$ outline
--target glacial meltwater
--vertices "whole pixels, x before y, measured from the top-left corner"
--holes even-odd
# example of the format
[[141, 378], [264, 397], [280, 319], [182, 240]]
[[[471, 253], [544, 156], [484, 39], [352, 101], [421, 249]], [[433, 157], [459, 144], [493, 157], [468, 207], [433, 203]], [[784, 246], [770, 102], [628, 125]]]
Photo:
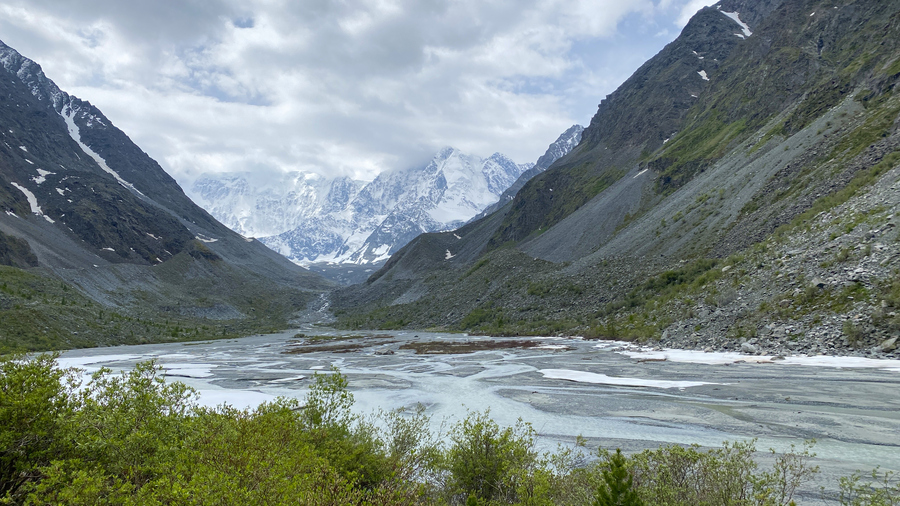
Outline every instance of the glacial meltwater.
[[823, 486], [834, 488], [837, 477], [881, 466], [883, 470], [900, 470], [900, 361], [820, 357], [767, 357], [736, 354], [644, 349], [616, 342], [561, 338], [499, 338], [423, 332], [352, 332], [310, 327], [282, 333], [219, 341], [114, 347], [67, 351], [60, 356], [59, 365], [81, 367], [87, 375], [101, 367], [128, 371], [136, 362], [154, 359], [161, 365], [168, 380], [183, 382], [199, 391], [201, 404], [215, 406], [224, 402], [243, 409], [280, 396], [303, 398], [315, 373], [328, 373], [333, 365], [348, 377], [357, 412], [364, 414], [423, 405], [435, 431], [445, 430], [469, 412], [490, 409], [490, 416], [502, 425], [512, 425], [519, 417], [533, 425], [542, 448], [555, 449], [558, 444], [571, 447], [579, 434], [588, 440], [588, 448], [604, 447], [635, 451], [671, 443], [719, 446], [725, 441], [757, 440], [757, 449], [782, 451], [813, 437]]

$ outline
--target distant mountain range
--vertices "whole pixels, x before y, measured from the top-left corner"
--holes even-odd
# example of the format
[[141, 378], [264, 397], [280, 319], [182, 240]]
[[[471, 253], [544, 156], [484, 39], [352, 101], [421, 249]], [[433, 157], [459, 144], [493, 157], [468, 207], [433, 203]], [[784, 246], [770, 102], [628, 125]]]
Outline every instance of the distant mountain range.
[[440, 150], [426, 166], [382, 173], [371, 182], [358, 181], [343, 177], [329, 179], [316, 174], [293, 172], [262, 183], [255, 174], [233, 173], [200, 176], [190, 188], [196, 202], [225, 224], [243, 235], [257, 237], [265, 244], [295, 262], [303, 265], [344, 264], [378, 266], [420, 233], [452, 230], [462, 225], [509, 193], [511, 187], [521, 187], [525, 179], [541, 172], [554, 161], [576, 146], [583, 128], [577, 125], [566, 131], [535, 164], [517, 164], [499, 152], [483, 160], [450, 147]]

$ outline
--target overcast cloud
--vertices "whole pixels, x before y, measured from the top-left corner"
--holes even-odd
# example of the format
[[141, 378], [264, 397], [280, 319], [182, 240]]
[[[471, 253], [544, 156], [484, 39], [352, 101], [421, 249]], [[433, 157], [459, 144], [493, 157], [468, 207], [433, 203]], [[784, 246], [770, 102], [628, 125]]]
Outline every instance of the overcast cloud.
[[37, 62], [61, 88], [96, 105], [185, 187], [202, 172], [299, 170], [369, 179], [382, 170], [420, 165], [445, 145], [483, 156], [499, 151], [521, 163], [534, 161], [559, 134], [573, 123], [587, 124], [599, 103], [642, 63], [675, 38], [691, 14], [712, 0], [409, 0], [166, 0], [127, 2], [120, 0], [4, 0], [0, 7], [0, 39]]

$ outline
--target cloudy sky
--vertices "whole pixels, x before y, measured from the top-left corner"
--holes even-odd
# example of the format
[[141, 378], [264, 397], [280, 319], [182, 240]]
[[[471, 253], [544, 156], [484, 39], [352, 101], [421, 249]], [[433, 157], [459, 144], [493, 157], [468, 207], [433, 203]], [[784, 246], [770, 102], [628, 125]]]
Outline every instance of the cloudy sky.
[[482, 157], [500, 151], [520, 163], [534, 161], [559, 134], [574, 123], [587, 125], [600, 100], [678, 34], [690, 16], [710, 0], [0, 0], [0, 39], [43, 66], [45, 73], [64, 90], [94, 104], [186, 187], [202, 172], [300, 170], [370, 179], [380, 171], [425, 163], [438, 149], [449, 145]]

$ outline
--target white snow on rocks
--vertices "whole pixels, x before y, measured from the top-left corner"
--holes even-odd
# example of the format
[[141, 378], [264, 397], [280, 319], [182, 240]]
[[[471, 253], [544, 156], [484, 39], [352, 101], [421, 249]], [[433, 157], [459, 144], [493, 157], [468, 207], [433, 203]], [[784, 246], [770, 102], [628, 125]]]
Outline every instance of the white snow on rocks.
[[561, 369], [543, 369], [538, 371], [543, 374], [545, 378], [552, 379], [559, 379], [576, 382], [620, 386], [645, 387], [663, 388], [664, 389], [677, 388], [681, 389], [691, 387], [718, 383], [712, 383], [696, 381], [681, 381], [657, 380], [638, 378], [632, 378], [614, 377], [603, 374]]
[[720, 11], [720, 12], [734, 21], [741, 27], [743, 34], [734, 34], [743, 38], [750, 37], [752, 33], [748, 25], [740, 20], [738, 12], [730, 12]]
[[202, 242], [207, 243], [213, 243], [218, 241], [218, 239], [214, 238], [210, 238], [203, 235], [197, 235], [196, 238]]
[[11, 182], [11, 184], [20, 190], [26, 197], [29, 203], [32, 213], [44, 217], [49, 223], [54, 223], [54, 220], [43, 214], [41, 208], [38, 204], [36, 196], [29, 190], [15, 182]]
[[448, 248], [446, 251], [445, 258], [445, 260], [448, 260], [454, 257], [455, 255], [452, 254]]
[[32, 181], [39, 185], [45, 181], [47, 175], [56, 174], [49, 171], [44, 170], [40, 169], [36, 169], [39, 175], [35, 177], [32, 178]]
[[698, 73], [703, 80], [708, 81], [709, 81], [709, 79], [705, 70], [702, 70], [698, 71]]
[[119, 174], [109, 167], [103, 158], [88, 146], [82, 142], [79, 128], [74, 121], [75, 112], [71, 105], [67, 105], [60, 114], [66, 122], [70, 136], [71, 136], [87, 155], [94, 159], [103, 170], [111, 175], [123, 186], [143, 196], [145, 195], [138, 190], [130, 183], [124, 180]]

